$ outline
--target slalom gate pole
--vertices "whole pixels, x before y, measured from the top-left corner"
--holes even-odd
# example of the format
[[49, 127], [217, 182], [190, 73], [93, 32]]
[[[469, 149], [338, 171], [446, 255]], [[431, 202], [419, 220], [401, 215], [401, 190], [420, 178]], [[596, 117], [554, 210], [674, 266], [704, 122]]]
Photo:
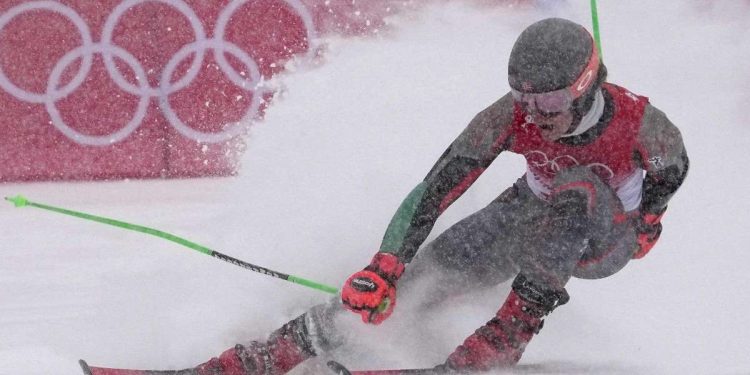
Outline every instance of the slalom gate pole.
[[599, 25], [597, 5], [597, 0], [590, 0], [591, 7], [592, 21], [593, 32], [597, 50], [598, 50], [600, 62], [603, 61], [603, 54], [602, 50], [599, 29]]
[[155, 229], [108, 218], [70, 210], [31, 201], [22, 196], [18, 195], [14, 197], [5, 197], [6, 200], [12, 203], [17, 207], [33, 207], [62, 214], [126, 229], [151, 235], [170, 241], [177, 243], [191, 249], [243, 268], [259, 273], [284, 280], [314, 289], [333, 294], [338, 294], [337, 288], [329, 286], [299, 277], [282, 273], [249, 263], [211, 249], [178, 236]]

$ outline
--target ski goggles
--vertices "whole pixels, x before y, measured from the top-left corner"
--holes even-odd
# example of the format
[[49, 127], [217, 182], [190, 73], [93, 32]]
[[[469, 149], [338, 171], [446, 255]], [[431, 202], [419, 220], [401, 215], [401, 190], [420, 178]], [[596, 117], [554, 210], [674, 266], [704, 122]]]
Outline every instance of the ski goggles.
[[543, 114], [554, 114], [568, 110], [572, 105], [574, 100], [578, 98], [589, 89], [596, 79], [599, 66], [599, 59], [596, 47], [592, 45], [593, 51], [587, 65], [581, 74], [571, 86], [553, 91], [541, 93], [527, 93], [511, 88], [511, 92], [513, 99], [525, 108], [532, 108]]

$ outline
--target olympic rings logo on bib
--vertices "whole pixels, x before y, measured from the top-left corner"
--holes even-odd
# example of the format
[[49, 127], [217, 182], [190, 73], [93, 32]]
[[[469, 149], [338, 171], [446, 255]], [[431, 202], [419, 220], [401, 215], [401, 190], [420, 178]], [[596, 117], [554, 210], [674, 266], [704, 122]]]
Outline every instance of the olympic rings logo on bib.
[[[218, 143], [227, 141], [243, 133], [252, 120], [256, 118], [261, 107], [263, 95], [271, 90], [264, 87], [261, 73], [257, 63], [247, 52], [237, 45], [225, 39], [225, 32], [232, 15], [249, 0], [233, 0], [221, 10], [210, 38], [206, 34], [202, 22], [190, 6], [184, 0], [126, 0], [116, 6], [104, 23], [100, 42], [94, 42], [91, 32], [85, 20], [74, 9], [55, 1], [36, 1], [26, 2], [11, 8], [0, 15], [0, 32], [16, 17], [28, 12], [42, 10], [57, 13], [71, 22], [79, 32], [82, 44], [64, 54], [55, 64], [48, 78], [45, 92], [39, 93], [23, 89], [10, 81], [0, 64], [0, 87], [14, 97], [25, 102], [44, 105], [53, 125], [68, 138], [84, 145], [105, 146], [124, 140], [140, 126], [145, 117], [152, 98], [157, 99], [163, 116], [173, 128], [183, 136], [202, 143]], [[162, 70], [157, 86], [150, 85], [145, 68], [135, 56], [123, 48], [113, 44], [113, 34], [121, 16], [130, 9], [147, 2], [162, 3], [175, 9], [187, 19], [193, 31], [194, 41], [183, 46], [172, 56]], [[187, 87], [200, 73], [207, 51], [212, 52], [219, 68], [232, 84], [252, 94], [252, 100], [240, 121], [226, 125], [220, 132], [204, 132], [191, 128], [181, 120], [169, 102], [169, 96]], [[76, 130], [66, 124], [55, 104], [70, 95], [82, 85], [92, 68], [95, 54], [101, 55], [108, 75], [120, 89], [139, 98], [136, 109], [132, 116], [124, 126], [111, 134], [101, 135], [87, 135]], [[300, 0], [279, 0], [286, 4], [302, 21], [309, 46], [304, 57], [310, 59], [314, 51], [312, 44], [316, 37], [312, 16]], [[116, 66], [115, 58], [132, 70], [136, 84], [129, 82]], [[184, 74], [174, 82], [169, 82], [181, 63], [192, 56], [192, 61]], [[67, 83], [62, 84], [63, 73], [79, 60], [79, 68]], [[243, 65], [247, 72], [236, 72], [227, 59], [227, 53]]]

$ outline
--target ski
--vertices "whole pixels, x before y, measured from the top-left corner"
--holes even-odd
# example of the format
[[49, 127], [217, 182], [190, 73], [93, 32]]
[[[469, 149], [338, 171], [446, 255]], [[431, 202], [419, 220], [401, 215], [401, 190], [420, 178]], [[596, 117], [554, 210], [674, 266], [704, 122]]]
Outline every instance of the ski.
[[370, 370], [350, 371], [340, 363], [335, 361], [329, 361], [327, 364], [330, 369], [337, 375], [435, 375], [450, 374], [444, 370], [432, 368], [410, 369], [401, 369], [379, 370]]
[[163, 371], [159, 370], [141, 370], [127, 369], [107, 368], [90, 366], [83, 360], [79, 360], [79, 363], [85, 375], [200, 375], [195, 369], [173, 370], [167, 370]]
[[[196, 369], [172, 370], [146, 370], [126, 369], [97, 367], [88, 365], [84, 360], [80, 360], [79, 363], [85, 375], [200, 375]], [[432, 368], [414, 369], [369, 370], [353, 371], [348, 370], [345, 366], [335, 361], [329, 361], [326, 365], [337, 375], [437, 375], [448, 374], [448, 372]]]

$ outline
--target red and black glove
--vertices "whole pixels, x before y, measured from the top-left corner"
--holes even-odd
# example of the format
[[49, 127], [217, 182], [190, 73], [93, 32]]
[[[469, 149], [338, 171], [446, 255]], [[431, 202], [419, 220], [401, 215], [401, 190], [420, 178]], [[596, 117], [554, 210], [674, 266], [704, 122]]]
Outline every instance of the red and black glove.
[[351, 275], [343, 286], [341, 296], [343, 305], [348, 309], [361, 315], [362, 319], [365, 323], [380, 324], [391, 315], [396, 303], [396, 283], [406, 267], [395, 255], [386, 253], [378, 253], [373, 258], [369, 266], [362, 270]]
[[636, 219], [634, 226], [636, 231], [639, 248], [633, 256], [633, 259], [639, 259], [644, 257], [653, 247], [659, 238], [662, 231], [662, 225], [660, 221], [666, 210], [666, 207], [658, 214], [646, 212], [642, 212]]

